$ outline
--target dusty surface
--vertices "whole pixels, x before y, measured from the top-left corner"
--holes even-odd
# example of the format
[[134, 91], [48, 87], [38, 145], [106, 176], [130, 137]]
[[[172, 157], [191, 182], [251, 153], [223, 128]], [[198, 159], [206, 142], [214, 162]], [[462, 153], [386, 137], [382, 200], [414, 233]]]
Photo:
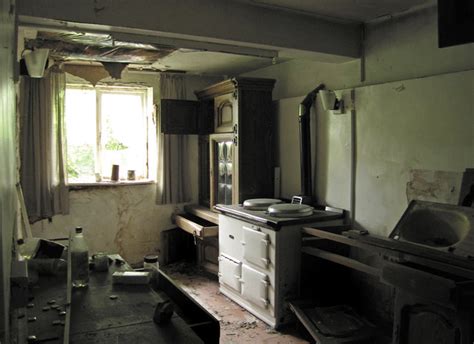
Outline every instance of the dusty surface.
[[220, 320], [220, 343], [308, 343], [298, 332], [294, 326], [284, 330], [283, 332], [275, 331], [263, 322], [219, 292], [219, 286], [217, 281], [211, 279], [199, 270], [188, 264], [178, 263], [161, 268], [192, 297]]

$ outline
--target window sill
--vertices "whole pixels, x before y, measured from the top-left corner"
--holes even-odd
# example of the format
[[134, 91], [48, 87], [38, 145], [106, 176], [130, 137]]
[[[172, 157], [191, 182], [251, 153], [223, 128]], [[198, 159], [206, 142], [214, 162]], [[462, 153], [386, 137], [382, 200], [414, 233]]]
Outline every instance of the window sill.
[[156, 182], [152, 180], [143, 180], [133, 181], [123, 180], [115, 182], [109, 181], [96, 182], [82, 183], [68, 183], [69, 190], [79, 190], [93, 188], [104, 188], [124, 186], [147, 185], [155, 184]]

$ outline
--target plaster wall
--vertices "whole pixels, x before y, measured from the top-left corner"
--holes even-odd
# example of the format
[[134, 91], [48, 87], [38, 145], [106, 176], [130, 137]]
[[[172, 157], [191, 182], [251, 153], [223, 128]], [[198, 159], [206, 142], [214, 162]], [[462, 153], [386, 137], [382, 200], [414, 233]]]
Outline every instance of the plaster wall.
[[15, 186], [17, 179], [16, 169], [15, 130], [15, 88], [13, 71], [15, 52], [15, 0], [0, 0], [0, 118], [0, 242], [0, 342], [8, 342], [9, 332], [10, 283], [10, 277], [12, 254], [13, 233], [16, 227], [17, 199]]
[[247, 76], [277, 78], [274, 95], [278, 125], [278, 158], [281, 169], [281, 195], [287, 197], [300, 192], [299, 150], [298, 143], [298, 105], [305, 95], [321, 82], [330, 89], [339, 90], [350, 104], [350, 90], [355, 89], [355, 119], [353, 123], [350, 111], [342, 115], [332, 115], [322, 110], [318, 99], [316, 120], [312, 120], [316, 146], [314, 162], [316, 166], [315, 188], [319, 202], [350, 210], [352, 129], [355, 135], [356, 164], [355, 181], [356, 192], [355, 215], [357, 224], [373, 233], [387, 236], [407, 205], [406, 187], [412, 169], [437, 170], [463, 172], [465, 168], [474, 166], [474, 119], [473, 115], [474, 67], [474, 43], [442, 49], [437, 48], [437, 30], [436, 7], [380, 23], [368, 25], [365, 43], [365, 81], [361, 80], [361, 61], [333, 64], [297, 60], [243, 74]]
[[466, 44], [442, 49], [438, 48], [437, 35], [437, 8], [433, 7], [380, 23], [368, 24], [366, 28], [366, 35], [364, 45], [363, 59], [342, 63], [328, 63], [299, 59], [278, 64], [247, 73], [241, 75], [246, 76], [274, 78], [278, 79], [273, 92], [273, 98], [277, 100], [294, 97], [301, 97], [305, 95], [319, 84], [324, 83], [328, 89], [336, 90], [429, 76], [474, 69], [474, 44]]
[[[171, 220], [171, 215], [182, 208], [182, 204], [160, 205], [155, 205], [156, 189], [156, 184], [152, 183], [147, 185], [117, 186], [109, 187], [94, 187], [70, 191], [70, 215], [55, 215], [50, 223], [47, 219], [36, 223], [32, 226], [33, 235], [48, 238], [63, 238], [68, 236], [68, 231], [76, 226], [82, 226], [91, 252], [98, 252], [119, 253], [131, 263], [137, 263], [143, 260], [143, 256], [149, 253], [159, 253], [160, 247], [160, 232], [175, 227]], [[198, 199], [197, 156], [197, 135], [190, 135], [189, 155], [191, 198], [191, 202], [196, 203]], [[140, 83], [154, 88], [154, 102], [159, 99], [159, 85], [157, 75], [147, 74], [136, 74], [130, 73], [123, 76], [119, 82], [134, 83]], [[185, 77], [187, 99], [195, 99], [194, 90], [200, 89], [220, 80], [215, 78], [204, 78], [192, 76]], [[81, 81], [76, 78], [69, 77], [70, 81]]]
[[[361, 88], [356, 89], [357, 164], [356, 177], [356, 220], [359, 225], [373, 233], [388, 236], [408, 204], [406, 189], [412, 169], [422, 169], [432, 171], [442, 171], [463, 172], [466, 168], [474, 166], [474, 103], [472, 96], [474, 89], [474, 71], [468, 71]], [[455, 193], [460, 190], [450, 190]]]

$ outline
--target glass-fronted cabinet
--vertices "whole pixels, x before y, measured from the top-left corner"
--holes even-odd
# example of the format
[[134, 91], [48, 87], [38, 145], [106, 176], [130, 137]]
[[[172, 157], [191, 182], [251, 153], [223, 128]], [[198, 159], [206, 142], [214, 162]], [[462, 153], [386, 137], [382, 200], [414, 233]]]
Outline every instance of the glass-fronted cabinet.
[[234, 143], [234, 134], [214, 134], [210, 136], [209, 144], [210, 146], [210, 166], [211, 164], [210, 172], [211, 188], [210, 201], [211, 205], [220, 204], [232, 204], [238, 202], [237, 197], [237, 193], [232, 191], [237, 190], [237, 178], [235, 164], [237, 152], [237, 148]]
[[274, 158], [273, 154], [275, 145], [272, 106], [272, 90], [276, 80], [270, 79], [236, 77], [210, 86], [202, 90], [195, 92], [198, 99], [206, 104], [206, 110], [213, 112], [205, 118], [213, 118], [212, 127], [214, 131], [209, 136], [209, 142], [205, 138], [200, 139], [200, 153], [199, 157], [200, 165], [200, 204], [214, 210], [215, 204], [238, 204], [251, 198], [273, 197], [274, 191], [273, 177], [274, 173]]

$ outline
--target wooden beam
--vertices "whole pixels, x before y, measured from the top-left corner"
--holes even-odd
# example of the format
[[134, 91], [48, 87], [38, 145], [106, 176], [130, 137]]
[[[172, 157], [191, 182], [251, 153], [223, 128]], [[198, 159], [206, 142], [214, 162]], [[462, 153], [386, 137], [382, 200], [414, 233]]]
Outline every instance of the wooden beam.
[[133, 5], [126, 1], [98, 0], [19, 0], [17, 10], [22, 24], [29, 18], [44, 18], [56, 23], [61, 23], [73, 29], [92, 27], [106, 29], [112, 32], [121, 32], [151, 36], [173, 38], [281, 51], [285, 51], [287, 57], [292, 51], [296, 54], [309, 53], [352, 59], [360, 57], [360, 26], [354, 23], [345, 23], [335, 22], [304, 14], [263, 7], [241, 2], [216, 0], [162, 0], [158, 1], [136, 0]]
[[301, 252], [320, 258], [339, 264], [377, 277], [380, 278], [381, 274], [381, 270], [362, 263], [356, 260], [336, 254], [325, 251], [317, 248], [311, 247], [303, 247]]
[[303, 233], [326, 239], [362, 249], [381, 255], [389, 256], [400, 262], [409, 262], [435, 269], [451, 274], [453, 274], [474, 280], [474, 269], [471, 262], [466, 259], [458, 257], [449, 257], [447, 253], [437, 252], [433, 249], [428, 250], [431, 252], [426, 252], [427, 249], [418, 245], [386, 238], [379, 237], [367, 234], [360, 234], [355, 231], [346, 231], [341, 235], [324, 231], [319, 229], [304, 227], [302, 231]]

